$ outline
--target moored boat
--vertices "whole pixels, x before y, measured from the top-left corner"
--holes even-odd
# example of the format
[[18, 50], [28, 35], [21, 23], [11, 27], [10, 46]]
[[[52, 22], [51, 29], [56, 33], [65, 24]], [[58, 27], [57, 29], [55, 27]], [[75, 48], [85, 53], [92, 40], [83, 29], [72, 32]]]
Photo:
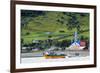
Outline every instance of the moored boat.
[[61, 58], [65, 58], [65, 54], [57, 54], [54, 52], [46, 52], [45, 54], [44, 52], [44, 57], [47, 59], [52, 59]]

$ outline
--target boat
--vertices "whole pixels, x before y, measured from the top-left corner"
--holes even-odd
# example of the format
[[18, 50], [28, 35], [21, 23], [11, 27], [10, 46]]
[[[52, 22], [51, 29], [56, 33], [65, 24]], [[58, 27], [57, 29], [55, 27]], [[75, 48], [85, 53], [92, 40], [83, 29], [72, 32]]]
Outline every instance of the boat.
[[65, 58], [65, 56], [63, 55], [45, 55], [43, 56], [47, 59], [56, 59], [61, 58]]
[[48, 52], [45, 52], [44, 55], [45, 58], [48, 59], [56, 59], [61, 58], [65, 58], [65, 54], [60, 53], [62, 54], [56, 54], [55, 52], [51, 51]]

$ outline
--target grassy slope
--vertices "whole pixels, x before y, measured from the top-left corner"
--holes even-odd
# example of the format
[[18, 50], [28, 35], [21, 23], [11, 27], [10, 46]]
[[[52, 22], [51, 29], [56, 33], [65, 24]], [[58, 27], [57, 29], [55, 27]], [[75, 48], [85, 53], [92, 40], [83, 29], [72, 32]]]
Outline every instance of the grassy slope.
[[[28, 43], [27, 44], [32, 42], [32, 40], [43, 40], [48, 39], [48, 37], [49, 35], [54, 36], [51, 38], [55, 38], [53, 39], [57, 38], [62, 35], [67, 35], [65, 36], [69, 35], [73, 35], [73, 34], [76, 29], [68, 30], [66, 25], [65, 24], [65, 23], [62, 24], [57, 21], [59, 18], [60, 20], [62, 16], [67, 19], [70, 17], [63, 15], [63, 13], [57, 12], [52, 12], [54, 13], [51, 12], [47, 12], [46, 15], [40, 15], [36, 17], [32, 17], [34, 18], [29, 22], [28, 23], [26, 27], [22, 27], [21, 39], [22, 37], [24, 39], [24, 43]], [[79, 18], [79, 20], [83, 23], [81, 24], [85, 24], [81, 26], [82, 30], [87, 30], [88, 29], [89, 25], [88, 27], [89, 22], [88, 17], [82, 17], [84, 18]], [[82, 36], [89, 37], [89, 32], [87, 31], [86, 32], [80, 33], [79, 36], [84, 35]], [[70, 41], [73, 37], [74, 36], [70, 36], [62, 39], [59, 40], [67, 39], [70, 39]], [[66, 32], [61, 33], [58, 31], [62, 30]], [[51, 32], [51, 34], [45, 34], [48, 32]], [[27, 36], [26, 33], [29, 33]], [[66, 21], [67, 23], [67, 20]]]

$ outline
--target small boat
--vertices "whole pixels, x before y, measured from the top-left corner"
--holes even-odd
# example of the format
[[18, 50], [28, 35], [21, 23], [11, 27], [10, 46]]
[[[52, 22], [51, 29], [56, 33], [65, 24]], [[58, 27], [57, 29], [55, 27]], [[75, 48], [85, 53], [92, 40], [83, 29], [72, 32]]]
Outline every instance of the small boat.
[[55, 56], [45, 55], [46, 60], [47, 59], [51, 59], [60, 58], [65, 58], [65, 56]]
[[53, 52], [45, 52], [44, 55], [45, 58], [48, 59], [56, 59], [61, 58], [65, 58], [65, 54], [57, 54]]

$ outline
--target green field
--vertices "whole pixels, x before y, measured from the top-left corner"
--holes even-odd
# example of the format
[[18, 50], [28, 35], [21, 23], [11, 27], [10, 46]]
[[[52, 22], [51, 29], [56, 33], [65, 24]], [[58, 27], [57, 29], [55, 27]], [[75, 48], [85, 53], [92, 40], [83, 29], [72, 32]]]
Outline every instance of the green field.
[[[66, 12], [62, 12], [46, 11], [36, 11], [22, 10], [21, 13], [21, 39], [23, 39], [22, 45], [23, 44], [28, 44], [32, 43], [33, 40], [42, 40], [53, 39], [57, 39], [59, 41], [67, 40], [71, 40], [73, 39], [73, 35], [76, 30], [78, 32], [78, 36], [79, 40], [82, 35], [85, 38], [87, 39], [85, 40], [89, 39], [89, 14], [87, 13], [80, 13]], [[30, 14], [27, 13], [32, 13]]]

